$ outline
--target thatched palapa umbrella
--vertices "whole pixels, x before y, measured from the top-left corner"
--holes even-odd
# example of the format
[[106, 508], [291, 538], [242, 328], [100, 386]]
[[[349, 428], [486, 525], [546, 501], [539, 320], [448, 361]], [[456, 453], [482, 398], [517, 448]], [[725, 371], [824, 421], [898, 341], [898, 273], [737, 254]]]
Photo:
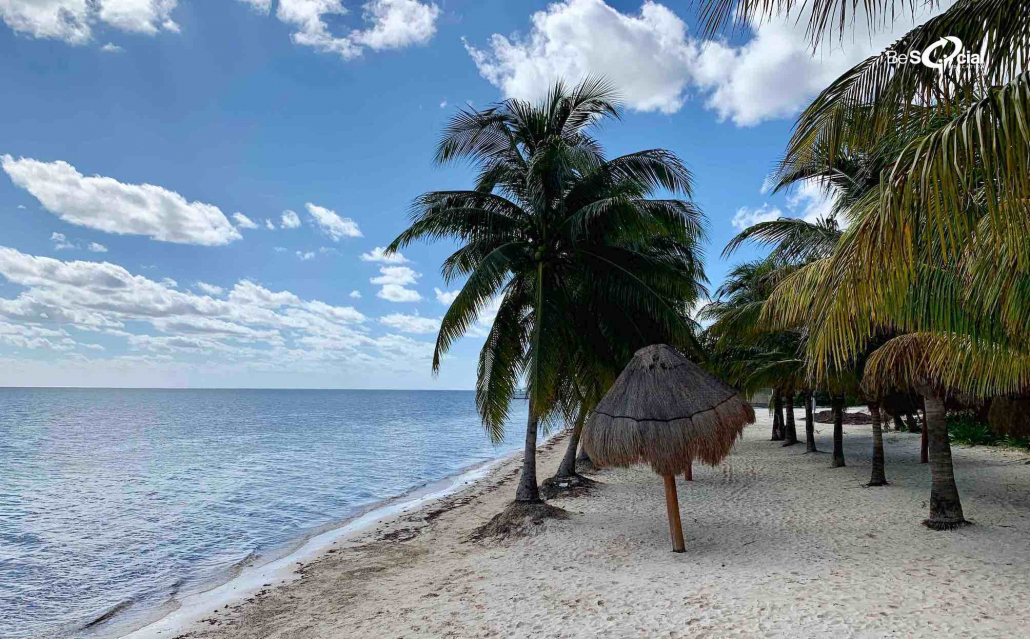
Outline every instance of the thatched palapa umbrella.
[[714, 377], [667, 345], [657, 344], [639, 350], [595, 409], [585, 429], [583, 447], [597, 465], [624, 467], [638, 463], [649, 463], [655, 472], [664, 477], [670, 529], [675, 552], [684, 552], [684, 544], [674, 476], [685, 471], [695, 459], [715, 467], [725, 458], [745, 426], [755, 422], [754, 409], [735, 389]]

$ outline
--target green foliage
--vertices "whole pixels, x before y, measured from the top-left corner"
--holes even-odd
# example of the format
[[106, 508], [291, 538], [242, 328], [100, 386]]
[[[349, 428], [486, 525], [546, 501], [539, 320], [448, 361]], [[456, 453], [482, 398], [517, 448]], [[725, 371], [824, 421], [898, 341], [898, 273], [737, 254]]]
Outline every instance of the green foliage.
[[967, 411], [948, 414], [947, 423], [949, 438], [950, 442], [974, 446], [1005, 446], [1030, 450], [1030, 438], [1001, 435], [994, 432], [987, 423], [977, 418], [975, 414]]
[[482, 110], [465, 108], [450, 120], [437, 147], [436, 160], [440, 165], [466, 161], [478, 171], [473, 190], [427, 192], [413, 201], [410, 227], [392, 242], [387, 252], [394, 252], [416, 241], [454, 241], [459, 247], [442, 265], [445, 280], [465, 280], [441, 323], [432, 365], [435, 373], [454, 342], [464, 336], [492, 305], [498, 309], [479, 357], [476, 403], [485, 428], [493, 439], [501, 439], [514, 390], [525, 383], [532, 415], [547, 424], [550, 420], [572, 422], [599, 400], [637, 348], [660, 342], [697, 354], [696, 327], [687, 312], [706, 291], [701, 245], [706, 237], [706, 219], [692, 201], [693, 175], [676, 155], [664, 149], [643, 150], [609, 160], [592, 134], [606, 120], [621, 117], [615, 90], [603, 79], [589, 78], [574, 87], [558, 81], [539, 104], [511, 99]]

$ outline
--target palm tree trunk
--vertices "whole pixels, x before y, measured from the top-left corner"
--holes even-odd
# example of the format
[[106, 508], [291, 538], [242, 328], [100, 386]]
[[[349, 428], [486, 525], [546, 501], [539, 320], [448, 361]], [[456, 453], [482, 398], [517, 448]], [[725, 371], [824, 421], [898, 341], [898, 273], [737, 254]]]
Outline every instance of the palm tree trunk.
[[879, 403], [873, 403], [867, 404], [872, 420], [873, 445], [872, 458], [872, 468], [869, 486], [882, 486], [887, 484], [885, 476], [885, 456], [883, 442], [881, 423], [881, 413]]
[[832, 403], [833, 419], [834, 423], [833, 440], [833, 455], [831, 467], [836, 468], [845, 466], [845, 461], [843, 447], [843, 416], [845, 400], [845, 396], [842, 394], [833, 396]]
[[966, 524], [954, 475], [950, 444], [948, 437], [945, 408], [943, 403], [932, 390], [927, 390], [924, 395], [931, 461], [931, 477], [930, 516], [922, 523], [933, 530], [947, 530]]
[[[894, 425], [895, 430], [899, 432], [903, 430], [905, 426], [903, 422], [899, 412], [896, 412], [892, 415], [893, 419]], [[895, 408], [896, 411], [898, 410]]]
[[[531, 390], [528, 400], [529, 404], [522, 475], [516, 493], [516, 501], [536, 503], [541, 501], [536, 474], [536, 449], [538, 426], [538, 392], [537, 379], [533, 379], [534, 384], [530, 386]], [[534, 355], [534, 368], [539, 357], [540, 334], [542, 329], [543, 286], [543, 261], [537, 264], [536, 301], [533, 334], [533, 349], [538, 352]]]
[[922, 419], [921, 438], [920, 463], [928, 463], [928, 430], [925, 398], [922, 402], [922, 410], [923, 414]]
[[794, 392], [789, 392], [786, 397], [786, 414], [785, 441], [784, 446], [791, 446], [799, 443], [796, 429], [794, 409]]
[[536, 503], [541, 502], [536, 473], [536, 453], [538, 421], [531, 407], [527, 423], [523, 466], [522, 473], [516, 494], [516, 501]]
[[818, 452], [815, 441], [814, 434], [814, 419], [812, 403], [813, 395], [811, 392], [805, 394], [805, 420], [806, 442], [806, 453], [813, 453]]
[[773, 390], [773, 424], [771, 441], [782, 441], [784, 437], [783, 399], [778, 388]]
[[576, 469], [577, 451], [585, 421], [585, 415], [577, 419], [577, 420], [572, 432], [565, 454], [556, 474], [555, 477], [560, 478], [567, 478], [576, 476]]

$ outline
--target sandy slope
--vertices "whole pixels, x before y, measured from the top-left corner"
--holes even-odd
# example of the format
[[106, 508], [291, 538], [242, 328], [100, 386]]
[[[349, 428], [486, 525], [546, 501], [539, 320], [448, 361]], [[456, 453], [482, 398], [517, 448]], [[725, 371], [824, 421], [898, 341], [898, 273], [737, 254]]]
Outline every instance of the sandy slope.
[[[1002, 450], [954, 448], [956, 471], [967, 517], [977, 524], [952, 532], [932, 532], [919, 525], [927, 510], [929, 467], [918, 463], [918, 435], [891, 432], [886, 435], [889, 487], [864, 488], [869, 476], [869, 426], [848, 426], [845, 443], [848, 468], [829, 469], [829, 454], [803, 455], [804, 445], [787, 448], [768, 441], [770, 420], [764, 412], [721, 468], [696, 468], [694, 483], [678, 482], [688, 552], [671, 554], [661, 483], [647, 468], [599, 471], [594, 478], [605, 484], [589, 496], [552, 502], [574, 513], [570, 520], [539, 524], [533, 536], [512, 542], [464, 543], [468, 531], [500, 510], [513, 493], [518, 459], [502, 465], [487, 479], [442, 505], [436, 504], [368, 533], [302, 568], [303, 580], [271, 589], [252, 603], [221, 611], [188, 632], [189, 637], [307, 638], [398, 637], [1025, 637], [1030, 623], [1030, 466], [1026, 455]], [[563, 441], [541, 456], [541, 478], [554, 472], [564, 445]], [[831, 426], [817, 425], [820, 449], [830, 450]]]

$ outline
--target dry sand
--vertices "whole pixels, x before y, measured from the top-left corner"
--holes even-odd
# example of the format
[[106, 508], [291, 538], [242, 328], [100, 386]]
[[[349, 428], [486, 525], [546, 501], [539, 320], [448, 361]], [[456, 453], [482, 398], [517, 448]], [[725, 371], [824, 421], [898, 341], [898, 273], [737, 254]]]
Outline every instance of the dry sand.
[[[1000, 449], [954, 447], [955, 469], [966, 515], [975, 525], [949, 532], [933, 532], [919, 525], [927, 513], [930, 467], [918, 463], [919, 435], [886, 432], [888, 487], [868, 488], [871, 436], [869, 426], [846, 426], [846, 468], [831, 469], [829, 454], [804, 454], [804, 444], [788, 448], [768, 441], [771, 421], [765, 410], [720, 468], [694, 468], [695, 482], [678, 481], [687, 553], [671, 553], [661, 481], [646, 468], [598, 471], [590, 476], [602, 484], [591, 495], [549, 502], [571, 511], [570, 519], [533, 525], [531, 536], [516, 540], [466, 543], [468, 532], [501, 510], [514, 494], [520, 459], [503, 462], [484, 480], [451, 497], [384, 523], [300, 568], [301, 580], [270, 589], [250, 602], [231, 606], [179, 632], [195, 638], [606, 637], [1026, 637], [1030, 628], [1030, 470], [1026, 454]], [[561, 437], [539, 456], [541, 479], [554, 473], [566, 443]], [[832, 427], [817, 424], [819, 450], [830, 451]]]

